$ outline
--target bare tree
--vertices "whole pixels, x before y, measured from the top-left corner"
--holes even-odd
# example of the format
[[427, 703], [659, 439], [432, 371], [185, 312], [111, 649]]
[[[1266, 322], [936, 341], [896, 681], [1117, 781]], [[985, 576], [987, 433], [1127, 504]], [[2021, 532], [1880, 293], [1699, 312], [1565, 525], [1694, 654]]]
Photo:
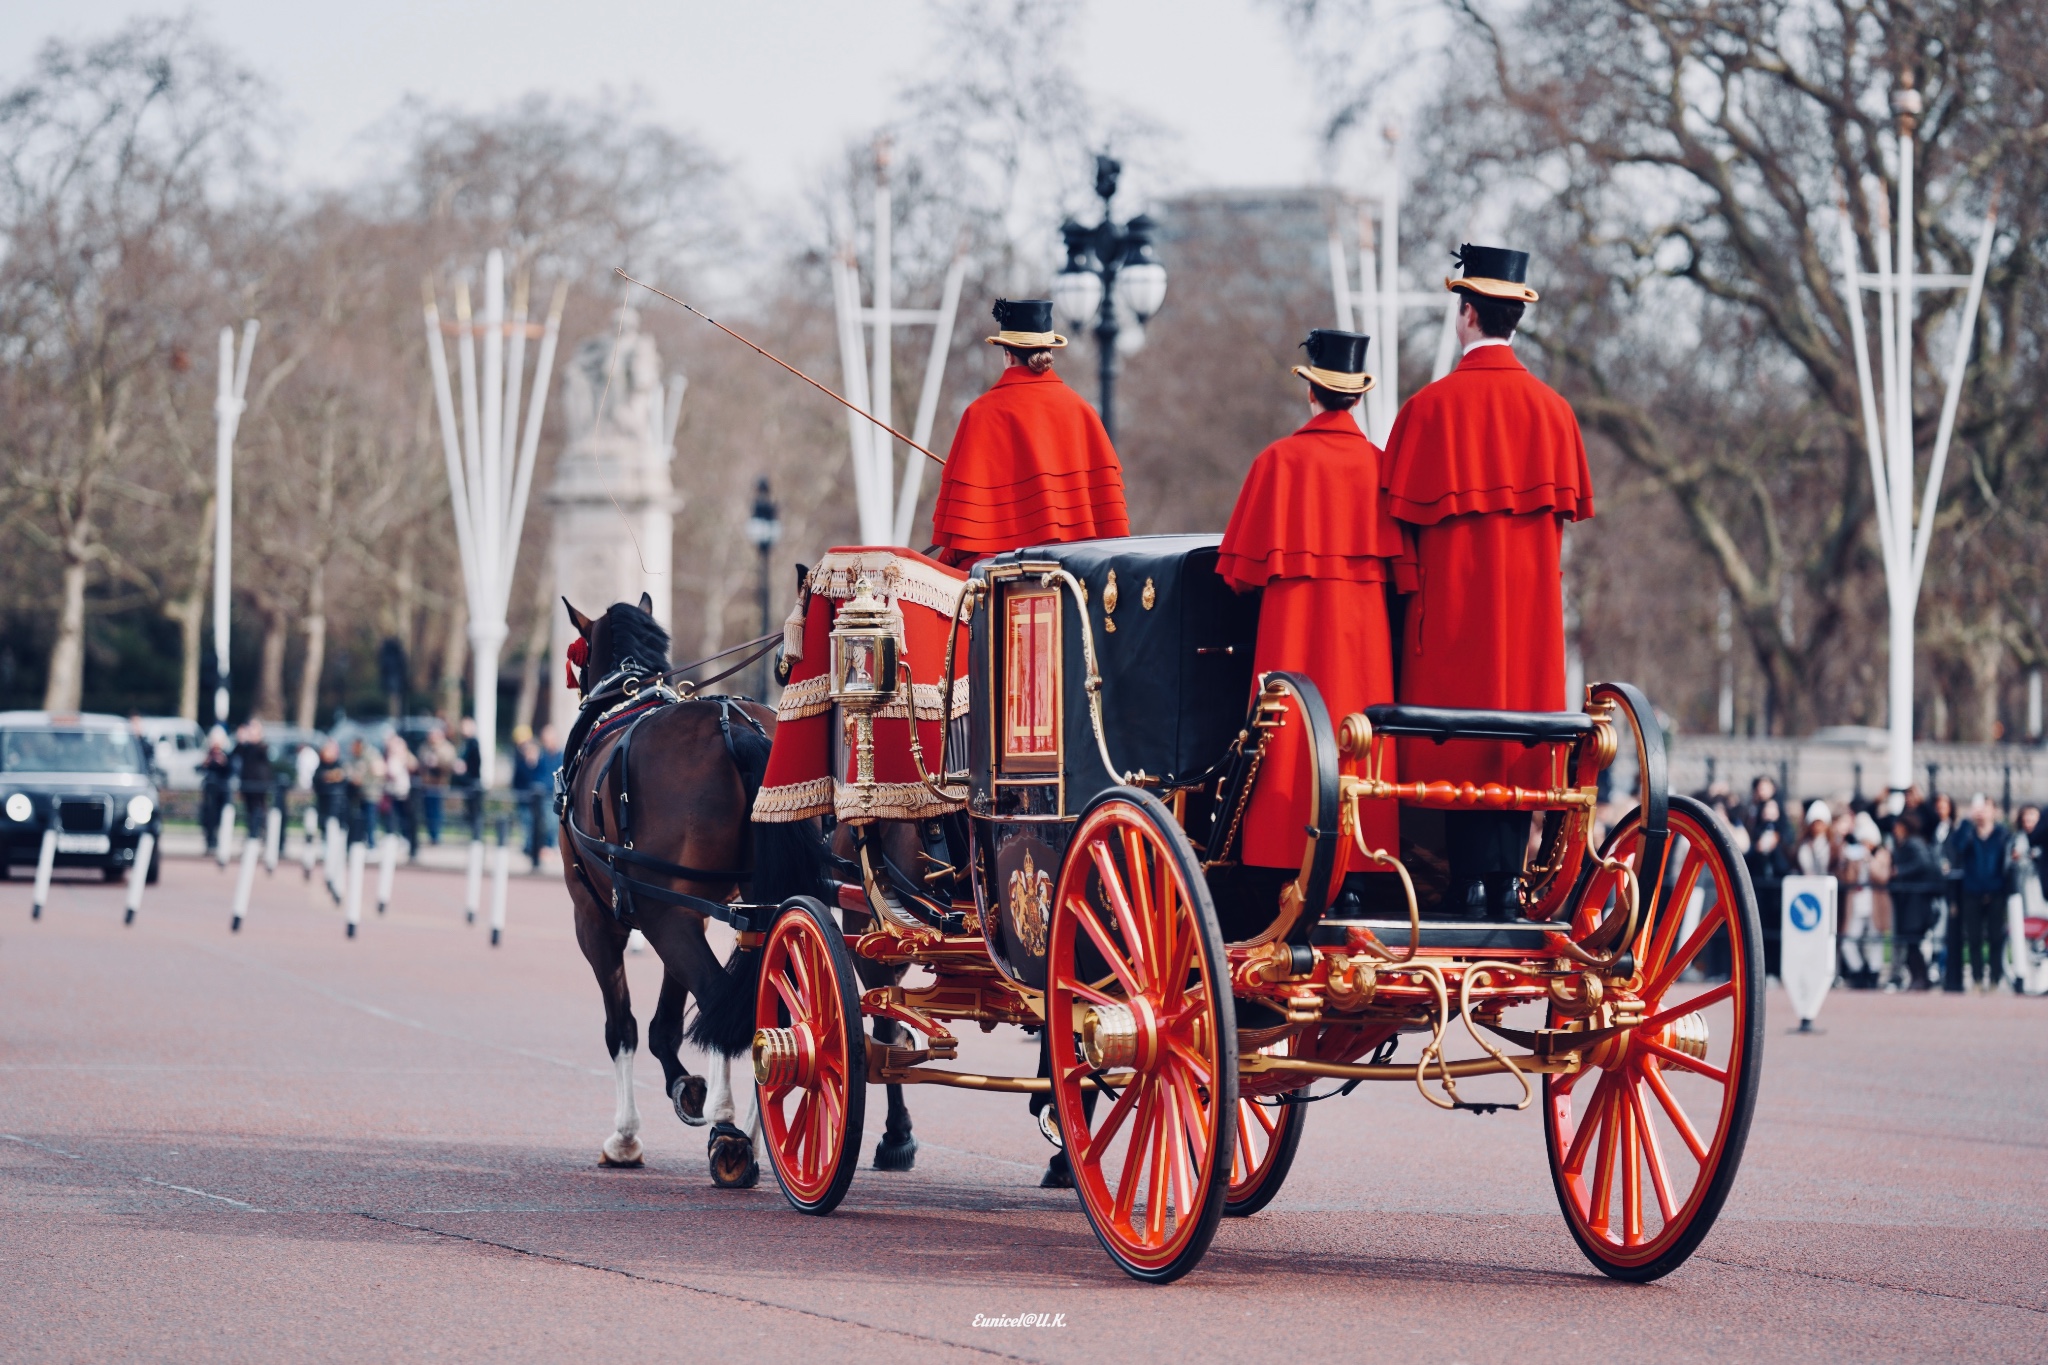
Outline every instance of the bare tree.
[[[141, 584], [149, 580], [103, 533], [110, 489], [132, 457], [140, 375], [194, 335], [196, 296], [204, 295], [207, 227], [256, 159], [251, 134], [263, 95], [253, 78], [180, 22], [143, 19], [96, 45], [46, 45], [28, 79], [0, 97], [0, 228], [6, 255], [0, 266], [0, 316], [22, 387], [43, 398], [45, 419], [26, 432], [9, 433], [11, 478], [36, 511], [23, 522], [54, 554], [60, 567], [55, 638], [44, 692], [47, 707], [76, 708], [82, 693], [88, 585], [96, 577]], [[19, 389], [12, 407], [36, 401]]]

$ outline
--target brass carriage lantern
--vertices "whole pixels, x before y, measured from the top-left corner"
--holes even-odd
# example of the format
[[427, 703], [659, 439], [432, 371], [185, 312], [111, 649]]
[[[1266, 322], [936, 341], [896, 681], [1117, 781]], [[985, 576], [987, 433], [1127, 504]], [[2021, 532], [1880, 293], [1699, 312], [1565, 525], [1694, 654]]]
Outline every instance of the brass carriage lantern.
[[865, 800], [874, 778], [873, 722], [876, 714], [895, 698], [898, 686], [900, 617], [874, 593], [870, 579], [864, 574], [856, 580], [854, 596], [838, 611], [831, 636], [832, 684], [830, 696], [853, 722], [856, 753], [856, 779]]

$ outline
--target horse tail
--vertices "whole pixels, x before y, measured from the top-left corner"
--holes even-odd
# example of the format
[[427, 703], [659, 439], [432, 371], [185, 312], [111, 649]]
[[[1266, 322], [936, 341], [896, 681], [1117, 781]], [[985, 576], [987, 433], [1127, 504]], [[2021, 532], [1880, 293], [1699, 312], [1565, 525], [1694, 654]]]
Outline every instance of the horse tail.
[[[826, 845], [818, 820], [789, 823], [752, 823], [753, 867], [750, 902], [777, 906], [794, 895], [826, 899]], [[699, 1011], [688, 1033], [692, 1043], [725, 1056], [738, 1056], [750, 1047], [755, 1026], [755, 1006], [761, 955], [757, 947], [736, 948], [710, 992], [699, 994]], [[745, 724], [728, 724], [728, 748], [743, 781], [749, 808], [763, 780], [771, 747], [768, 739]]]
[[[753, 824], [754, 866], [751, 903], [776, 906], [793, 896], [826, 897], [826, 844], [816, 819], [790, 823], [757, 823]], [[749, 1049], [755, 1028], [755, 1005], [761, 957], [759, 947], [743, 946], [734, 951], [716, 982], [699, 995], [699, 1009], [688, 1036], [695, 1045], [731, 1058]]]

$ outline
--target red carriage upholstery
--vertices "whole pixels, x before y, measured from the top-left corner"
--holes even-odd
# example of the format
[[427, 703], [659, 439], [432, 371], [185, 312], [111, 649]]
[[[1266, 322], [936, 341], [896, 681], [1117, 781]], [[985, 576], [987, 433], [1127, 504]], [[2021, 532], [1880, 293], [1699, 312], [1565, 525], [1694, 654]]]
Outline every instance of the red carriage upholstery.
[[[777, 708], [778, 725], [765, 778], [753, 809], [753, 819], [767, 823], [793, 822], [829, 813], [853, 824], [878, 819], [924, 819], [960, 808], [934, 794], [920, 779], [908, 738], [909, 706], [914, 702], [925, 766], [935, 774], [941, 764], [946, 722], [967, 712], [967, 641], [962, 630], [955, 664], [956, 680], [950, 698], [941, 697], [946, 661], [946, 638], [967, 574], [901, 547], [843, 547], [830, 550], [808, 576], [804, 593], [785, 624], [784, 656], [792, 665]], [[845, 743], [846, 767], [836, 774], [832, 770], [834, 704], [830, 697], [830, 636], [839, 605], [853, 597], [861, 577], [901, 615], [901, 655], [910, 670], [909, 700], [900, 700], [881, 710], [875, 724], [875, 787], [868, 802], [857, 802], [849, 786], [853, 745]]]

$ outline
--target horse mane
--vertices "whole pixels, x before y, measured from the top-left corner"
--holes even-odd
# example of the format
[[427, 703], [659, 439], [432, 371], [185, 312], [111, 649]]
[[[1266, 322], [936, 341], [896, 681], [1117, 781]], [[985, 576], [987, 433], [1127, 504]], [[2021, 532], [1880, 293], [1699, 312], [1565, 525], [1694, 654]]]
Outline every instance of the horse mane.
[[660, 671], [669, 669], [670, 637], [650, 613], [635, 604], [618, 601], [605, 612], [611, 657], [606, 666], [614, 667], [629, 657], [644, 666]]

